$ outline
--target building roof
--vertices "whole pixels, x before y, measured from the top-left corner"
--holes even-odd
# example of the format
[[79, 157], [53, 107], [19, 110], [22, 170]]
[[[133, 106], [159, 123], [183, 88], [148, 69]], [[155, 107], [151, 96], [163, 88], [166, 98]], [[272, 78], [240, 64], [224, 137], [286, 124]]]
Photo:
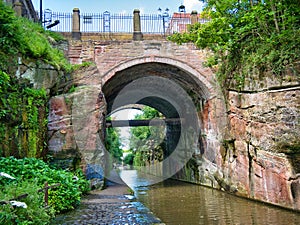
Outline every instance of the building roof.
[[177, 19], [178, 18], [188, 18], [188, 20], [191, 16], [191, 13], [186, 13], [177, 12], [173, 13], [173, 14], [172, 18], [176, 19], [175, 18]]

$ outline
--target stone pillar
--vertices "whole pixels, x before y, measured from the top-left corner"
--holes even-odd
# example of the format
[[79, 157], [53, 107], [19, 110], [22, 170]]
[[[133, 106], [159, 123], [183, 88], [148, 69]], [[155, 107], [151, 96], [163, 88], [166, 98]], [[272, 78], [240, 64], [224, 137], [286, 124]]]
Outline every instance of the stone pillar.
[[140, 14], [140, 10], [136, 9], [135, 9], [133, 13], [134, 13], [133, 22], [134, 31], [133, 34], [133, 40], [138, 41], [144, 40], [143, 39], [143, 35], [141, 31]]
[[13, 7], [14, 11], [15, 11], [17, 16], [22, 16], [22, 3], [18, 0], [14, 3]]
[[72, 38], [78, 40], [82, 39], [81, 38], [80, 25], [80, 12], [79, 8], [75, 8], [73, 9], [72, 24]]
[[193, 10], [191, 13], [191, 25], [193, 25], [198, 22], [198, 20], [197, 13], [198, 15], [197, 11]]

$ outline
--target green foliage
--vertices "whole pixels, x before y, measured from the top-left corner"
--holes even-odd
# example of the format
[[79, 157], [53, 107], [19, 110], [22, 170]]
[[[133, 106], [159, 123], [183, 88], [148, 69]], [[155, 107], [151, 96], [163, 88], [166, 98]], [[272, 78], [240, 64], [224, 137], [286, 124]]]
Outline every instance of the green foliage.
[[[152, 135], [153, 139], [157, 133], [158, 136], [160, 134], [159, 129], [159, 127], [144, 127], [140, 126], [142, 127], [132, 127], [130, 130], [131, 135], [130, 138], [130, 148], [134, 150], [138, 149], [142, 146], [145, 145], [146, 140]], [[142, 109], [142, 113], [135, 116], [135, 119], [147, 119], [162, 118], [162, 114], [157, 111], [156, 109], [146, 106]]]
[[95, 66], [95, 63], [93, 62], [83, 62], [82, 64], [78, 64], [72, 65], [72, 71], [76, 71], [82, 69], [82, 68], [86, 68], [90, 66]]
[[145, 155], [145, 151], [144, 153], [142, 148], [144, 147], [140, 147], [139, 149], [135, 150], [134, 158], [133, 163], [134, 166], [138, 167], [142, 167], [146, 165], [147, 159]]
[[146, 106], [142, 109], [142, 113], [135, 116], [135, 119], [147, 119], [162, 118], [162, 114], [160, 112], [153, 108], [148, 106]]
[[130, 153], [126, 155], [124, 159], [124, 163], [128, 165], [133, 165], [134, 159], [134, 154]]
[[262, 76], [267, 72], [271, 72], [276, 75], [281, 75], [289, 68], [295, 68], [300, 56], [300, 2], [290, 0], [270, 1], [272, 0], [258, 1], [244, 0], [240, 1], [230, 0], [209, 0], [204, 13], [211, 16], [210, 22], [203, 24], [197, 24], [192, 26], [189, 33], [172, 35], [169, 39], [180, 44], [186, 42], [192, 42], [202, 49], [207, 48], [211, 50], [214, 54], [207, 63], [208, 66], [214, 66], [217, 70], [221, 82], [226, 85], [233, 84], [239, 89], [243, 88], [244, 81], [246, 76], [257, 75]]
[[110, 153], [112, 157], [113, 162], [120, 162], [122, 157], [123, 153], [121, 146], [120, 134], [120, 130], [118, 128], [110, 127], [111, 128], [107, 128], [105, 143], [106, 148]]
[[[9, 75], [4, 72], [0, 71], [0, 102], [0, 106], [5, 106], [7, 104], [7, 100], [4, 96], [7, 92], [10, 85], [10, 79]], [[7, 111], [6, 109], [1, 107], [0, 110], [0, 119], [6, 115]]]
[[18, 200], [27, 204], [27, 208], [17, 207], [12, 207], [10, 204], [0, 205], [0, 224], [37, 224], [35, 225], [44, 224], [49, 224], [50, 220], [54, 215], [52, 208], [45, 208], [43, 201], [43, 193], [38, 193], [39, 187], [36, 181], [24, 181], [5, 183], [6, 178], [0, 178], [2, 183], [0, 190], [0, 201], [8, 201], [24, 194], [28, 194], [29, 195], [25, 198]]
[[[132, 127], [130, 130], [130, 147], [134, 153], [134, 166], [144, 166], [152, 161], [156, 160], [161, 161], [163, 157], [164, 136], [165, 132], [164, 127], [143, 127]], [[135, 119], [147, 119], [162, 118], [162, 114], [155, 109], [147, 106], [142, 109], [142, 113], [135, 116]]]
[[[14, 77], [8, 76], [8, 74], [0, 70], [0, 81], [1, 85], [0, 94], [0, 150], [0, 154], [4, 156], [13, 155], [17, 157], [23, 157], [27, 156], [32, 157], [40, 157], [44, 148], [44, 138], [47, 128], [46, 111], [48, 99], [46, 91], [42, 89], [40, 90], [29, 88], [25, 80], [19, 80]], [[10, 148], [14, 148], [14, 152], [8, 152]]]
[[278, 143], [277, 148], [279, 152], [287, 154], [287, 155], [300, 154], [300, 140], [294, 140], [296, 141], [280, 142]]
[[73, 93], [77, 90], [76, 89], [75, 85], [72, 85], [68, 91], [68, 93]]
[[71, 71], [71, 66], [68, 62], [63, 53], [57, 49], [53, 48], [51, 44], [52, 43], [62, 40], [61, 36], [50, 31], [45, 31], [42, 26], [25, 18], [15, 16], [15, 12], [1, 0], [0, 5], [0, 70], [8, 72], [10, 68], [7, 67], [13, 67], [17, 65], [17, 57], [21, 56], [32, 59], [39, 59], [53, 66], [58, 69], [63, 69], [67, 71]]
[[0, 47], [1, 45], [0, 52], [0, 68], [2, 68], [10, 57], [8, 56], [11, 56], [17, 53], [19, 48], [21, 48], [20, 44], [17, 39], [21, 39], [21, 35], [23, 35], [17, 30], [19, 29], [17, 23], [16, 24], [17, 19], [14, 15], [14, 11], [9, 7], [7, 7], [1, 0], [0, 5]]
[[[12, 157], [6, 158], [1, 157], [0, 160], [0, 164], [1, 172], [7, 173], [16, 178], [17, 182], [28, 181], [35, 182], [41, 189], [46, 181], [50, 185], [60, 183], [60, 186], [49, 190], [49, 204], [52, 209], [57, 213], [73, 209], [80, 203], [81, 196], [89, 190], [89, 184], [82, 173], [83, 172], [77, 171], [75, 174], [67, 171], [51, 169], [46, 163], [40, 160], [32, 158], [17, 159]], [[0, 186], [7, 185], [8, 181], [6, 180], [0, 179]]]
[[47, 105], [48, 99], [44, 90], [34, 90], [27, 79], [17, 78], [16, 74], [19, 58], [31, 61], [39, 60], [51, 65], [60, 70], [71, 71], [72, 67], [64, 56], [63, 52], [51, 46], [62, 40], [62, 36], [56, 33], [49, 31], [45, 31], [41, 25], [32, 22], [25, 18], [17, 17], [14, 11], [2, 1], [0, 1], [0, 156], [8, 156], [13, 155], [17, 157], [44, 157], [46, 148], [45, 143], [47, 132]]

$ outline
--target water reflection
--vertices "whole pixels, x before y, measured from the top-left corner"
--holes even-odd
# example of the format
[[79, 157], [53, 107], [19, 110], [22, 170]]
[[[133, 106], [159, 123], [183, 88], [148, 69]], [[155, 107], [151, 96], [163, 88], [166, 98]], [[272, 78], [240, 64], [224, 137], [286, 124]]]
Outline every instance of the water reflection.
[[122, 180], [132, 189], [137, 191], [141, 189], [140, 188], [149, 186], [153, 184], [155, 184], [161, 181], [161, 178], [153, 176], [139, 172], [136, 170], [121, 170], [119, 174]]
[[200, 186], [172, 180], [168, 180], [158, 184], [148, 186], [155, 178], [140, 174], [133, 170], [128, 171], [122, 171], [120, 175], [123, 180], [134, 190], [138, 200], [145, 204], [148, 208], [166, 224], [182, 225], [205, 224], [205, 225], [212, 224], [224, 225], [227, 224], [250, 224], [254, 225], [271, 224], [277, 225], [284, 224], [300, 224], [300, 213], [290, 211], [252, 201], [240, 198], [212, 189]]

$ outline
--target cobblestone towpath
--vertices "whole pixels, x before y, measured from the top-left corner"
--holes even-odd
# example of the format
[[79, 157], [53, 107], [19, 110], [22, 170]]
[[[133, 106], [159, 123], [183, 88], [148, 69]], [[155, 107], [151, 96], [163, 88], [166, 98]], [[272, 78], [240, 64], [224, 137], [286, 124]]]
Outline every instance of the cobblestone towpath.
[[160, 225], [164, 224], [156, 217], [151, 213], [149, 209], [145, 207], [142, 203], [138, 202], [131, 193], [130, 188], [125, 183], [119, 182], [117, 183], [109, 181], [105, 190], [97, 190], [91, 191], [89, 195], [82, 199], [81, 205], [76, 209], [68, 213], [57, 216], [51, 224], [70, 225], [99, 225], [148, 225], [153, 224]]

